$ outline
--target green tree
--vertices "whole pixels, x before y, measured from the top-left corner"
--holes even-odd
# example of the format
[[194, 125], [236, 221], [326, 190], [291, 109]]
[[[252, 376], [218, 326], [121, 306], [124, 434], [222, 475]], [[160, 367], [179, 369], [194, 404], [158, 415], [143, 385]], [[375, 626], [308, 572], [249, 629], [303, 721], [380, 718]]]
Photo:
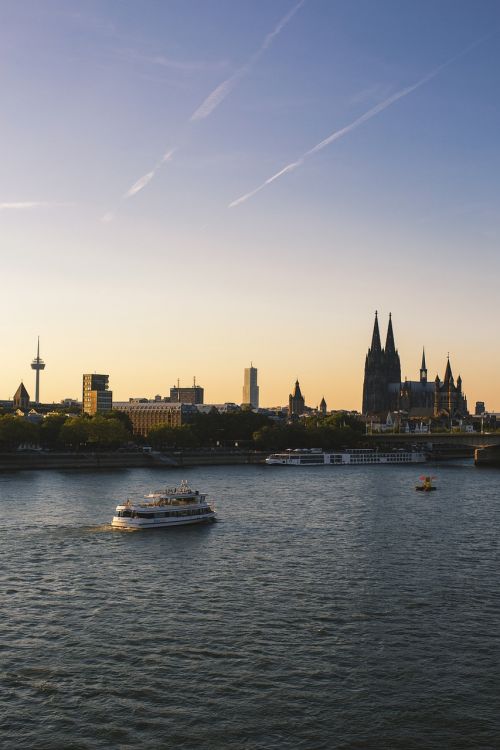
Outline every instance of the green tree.
[[89, 420], [85, 417], [78, 416], [66, 420], [60, 429], [59, 436], [59, 441], [62, 446], [73, 450], [77, 450], [82, 447], [88, 442], [90, 430], [89, 429]]
[[52, 415], [45, 418], [40, 426], [40, 442], [43, 447], [51, 449], [55, 448], [59, 444], [61, 428], [68, 418], [62, 414], [60, 415]]
[[88, 439], [88, 444], [100, 449], [109, 449], [116, 448], [126, 443], [130, 436], [127, 430], [119, 419], [110, 418], [109, 416], [100, 415], [96, 415], [89, 420], [88, 427], [89, 432]]
[[39, 429], [38, 425], [25, 419], [26, 418], [12, 415], [5, 415], [0, 417], [0, 447], [9, 450], [15, 449], [24, 443], [36, 445], [39, 443]]
[[118, 410], [114, 410], [106, 413], [103, 416], [108, 419], [114, 419], [119, 421], [124, 427], [129, 435], [129, 438], [131, 438], [133, 433], [133, 425], [130, 416], [126, 413]]
[[158, 449], [173, 448], [176, 444], [176, 429], [166, 425], [164, 425], [151, 429], [148, 434], [148, 441], [154, 448]]

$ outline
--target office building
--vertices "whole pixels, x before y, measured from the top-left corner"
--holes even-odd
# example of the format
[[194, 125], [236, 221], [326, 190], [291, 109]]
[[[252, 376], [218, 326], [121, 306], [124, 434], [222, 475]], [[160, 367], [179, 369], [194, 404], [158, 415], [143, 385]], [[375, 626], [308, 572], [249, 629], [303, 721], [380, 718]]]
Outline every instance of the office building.
[[259, 387], [257, 383], [257, 368], [253, 367], [252, 362], [250, 367], [244, 369], [244, 376], [243, 395], [242, 404], [250, 404], [256, 410], [259, 406]]
[[173, 403], [196, 404], [204, 404], [204, 389], [198, 385], [196, 385], [196, 380], [194, 379], [192, 387], [180, 387], [179, 382], [170, 389], [170, 402]]
[[112, 400], [112, 391], [108, 390], [109, 384], [109, 375], [99, 374], [83, 374], [83, 381], [82, 411], [89, 415], [110, 411], [113, 405]]
[[150, 401], [130, 401], [126, 402], [115, 402], [113, 405], [113, 410], [122, 412], [128, 415], [132, 423], [134, 435], [148, 436], [147, 435], [151, 429], [164, 426], [173, 427], [180, 427], [184, 424], [189, 423], [197, 413], [197, 407], [191, 404]]

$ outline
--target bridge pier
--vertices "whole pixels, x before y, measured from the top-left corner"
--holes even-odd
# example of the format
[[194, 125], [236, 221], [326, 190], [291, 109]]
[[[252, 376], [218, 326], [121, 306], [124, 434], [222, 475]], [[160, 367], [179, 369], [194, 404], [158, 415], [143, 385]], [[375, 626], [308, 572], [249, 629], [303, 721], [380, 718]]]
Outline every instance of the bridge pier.
[[500, 467], [500, 446], [488, 446], [490, 447], [479, 448], [474, 451], [474, 462], [477, 467], [487, 466], [495, 466]]

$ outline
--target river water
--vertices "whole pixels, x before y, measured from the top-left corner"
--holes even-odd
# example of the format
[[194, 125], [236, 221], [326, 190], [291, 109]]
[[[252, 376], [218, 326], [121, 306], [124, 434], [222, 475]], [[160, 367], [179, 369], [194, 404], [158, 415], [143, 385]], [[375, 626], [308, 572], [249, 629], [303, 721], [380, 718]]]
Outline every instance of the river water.
[[[2, 615], [0, 635], [0, 747], [42, 750], [139, 749], [305, 749], [429, 750], [500, 748], [499, 570], [500, 472], [464, 463], [434, 467], [438, 492], [420, 495], [413, 489], [422, 467], [213, 467], [184, 470], [142, 469], [111, 472], [30, 472], [0, 475], [0, 568]], [[179, 482], [183, 478], [215, 500], [220, 520], [214, 525], [129, 533], [109, 529], [115, 505], [124, 498]]]

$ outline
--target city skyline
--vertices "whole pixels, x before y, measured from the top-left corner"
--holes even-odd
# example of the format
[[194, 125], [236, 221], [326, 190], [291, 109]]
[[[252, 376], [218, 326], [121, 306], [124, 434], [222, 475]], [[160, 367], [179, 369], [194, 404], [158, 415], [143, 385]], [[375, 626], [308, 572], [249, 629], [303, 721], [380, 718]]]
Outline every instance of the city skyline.
[[466, 385], [470, 408], [481, 399], [491, 411], [500, 410], [497, 374], [500, 366], [494, 306], [500, 269], [499, 164], [500, 104], [495, 96], [500, 81], [499, 48], [500, 8], [493, 0], [406, 4], [316, 0], [263, 2], [196, 1], [143, 4], [29, 0], [4, 5], [1, 30], [4, 107], [0, 201], [5, 285], [0, 296], [1, 396], [11, 398], [22, 379], [34, 396], [33, 342], [40, 333], [47, 368], [42, 377], [42, 401], [79, 396], [82, 372], [108, 372], [116, 400], [164, 392], [177, 377], [187, 384], [197, 372], [210, 402], [241, 401], [241, 371], [251, 359], [259, 363], [260, 403], [283, 406], [297, 377], [309, 406], [325, 397], [329, 408], [361, 409], [364, 359], [374, 310], [394, 313], [404, 378], [416, 379], [424, 344], [430, 378], [441, 375], [447, 352]]
[[[191, 380], [195, 385], [187, 386], [182, 385], [185, 382], [177, 378], [174, 386], [167, 386], [164, 378], [160, 386], [156, 380], [158, 387], [154, 388], [154, 374], [151, 375], [153, 386], [148, 392], [134, 393], [126, 391], [127, 375], [125, 371], [120, 379], [119, 375], [117, 379], [124, 391], [118, 391], [115, 400], [120, 401], [128, 400], [130, 398], [147, 398], [152, 400], [158, 393], [163, 397], [167, 397], [167, 390], [170, 390], [170, 397], [172, 396], [172, 392], [178, 389], [180, 384], [180, 391], [192, 391], [197, 388], [202, 392], [207, 390], [204, 385], [200, 387], [196, 382], [196, 376]], [[412, 364], [405, 361], [406, 346], [400, 347], [399, 344], [402, 336], [398, 336], [398, 346], [399, 351], [404, 353], [402, 359], [404, 363], [401, 372], [402, 381], [407, 379], [411, 380], [416, 376], [421, 374], [422, 351], [425, 351], [424, 358], [432, 364], [428, 369], [428, 379], [433, 381], [436, 375], [442, 378], [446, 366], [446, 362], [450, 359], [458, 364], [462, 361], [459, 355], [456, 358], [447, 351], [441, 362], [435, 366], [429, 355], [428, 350], [424, 342], [419, 354], [419, 365], [412, 369]], [[243, 403], [241, 396], [241, 387], [240, 390], [240, 398], [236, 397], [233, 398], [227, 397], [227, 393], [233, 394], [236, 388], [236, 383], [231, 381], [230, 373], [226, 373], [226, 378], [224, 381], [227, 385], [228, 391], [224, 391], [220, 384], [210, 382], [215, 394], [221, 397], [212, 397], [212, 392], [207, 393], [209, 397], [206, 403], [223, 403], [228, 402], [239, 403]], [[352, 404], [342, 400], [342, 396], [339, 396], [339, 402], [330, 407], [333, 409], [344, 409], [362, 411], [361, 407], [363, 383], [363, 368], [360, 357], [360, 363], [358, 368], [354, 370], [351, 379], [351, 383], [358, 381], [361, 383], [361, 391], [359, 397], [359, 403]], [[307, 388], [301, 386], [306, 395], [306, 405], [312, 407], [318, 406], [324, 397], [329, 405], [332, 402], [325, 395], [328, 391], [328, 384], [324, 393], [317, 397], [317, 392], [311, 389], [312, 397], [307, 392]], [[261, 406], [267, 407], [278, 406], [286, 406], [288, 398], [283, 396], [282, 389], [278, 383], [275, 390], [278, 395], [278, 399], [272, 400], [273, 399], [263, 401], [258, 397]], [[494, 401], [490, 403], [484, 398], [474, 396], [469, 398], [469, 407], [472, 412], [475, 401], [486, 401], [486, 407], [487, 411], [495, 412], [499, 411]], [[52, 397], [41, 401], [47, 403], [53, 402], [58, 403], [64, 398], [79, 398], [81, 394], [70, 394], [59, 392]], [[496, 393], [496, 386], [482, 382], [480, 377], [478, 382], [483, 394], [489, 391]], [[257, 374], [257, 369], [251, 365], [250, 368], [244, 368], [244, 376], [245, 382], [247, 377], [247, 372], [253, 371]], [[311, 378], [303, 378], [299, 376], [301, 383], [307, 383], [308, 387], [313, 385]], [[302, 363], [302, 369], [305, 373], [309, 371], [308, 367], [311, 363], [306, 360]], [[469, 372], [468, 366], [461, 370], [459, 366], [455, 374], [462, 377], [463, 371]], [[264, 382], [264, 393], [273, 393], [271, 386], [267, 388]], [[372, 335], [370, 331], [366, 338], [366, 346], [370, 341]], [[29, 378], [21, 378], [21, 383], [30, 383]], [[391, 312], [389, 312], [389, 324], [394, 326], [393, 319], [391, 321]], [[325, 372], [324, 382], [328, 383], [328, 373]], [[376, 310], [374, 318], [380, 317], [380, 314]], [[109, 375], [112, 385], [114, 382], [113, 375]], [[6, 393], [0, 394], [0, 399], [3, 397], [7, 398]], [[101, 367], [101, 371], [107, 370], [107, 367]], [[291, 388], [291, 378], [287, 387]], [[332, 373], [332, 381], [336, 373]], [[257, 391], [261, 390], [260, 384]], [[94, 369], [94, 373], [97, 373], [97, 369]], [[81, 383], [81, 372], [79, 378]], [[486, 372], [486, 369], [480, 372]]]

